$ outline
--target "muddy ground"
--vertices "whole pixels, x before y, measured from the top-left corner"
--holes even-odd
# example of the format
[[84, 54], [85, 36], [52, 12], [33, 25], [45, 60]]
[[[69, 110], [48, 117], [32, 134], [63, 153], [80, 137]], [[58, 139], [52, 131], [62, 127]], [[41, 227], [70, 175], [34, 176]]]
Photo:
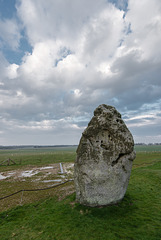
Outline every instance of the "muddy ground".
[[[59, 163], [55, 163], [45, 166], [41, 167], [31, 166], [24, 166], [23, 168], [10, 171], [5, 170], [0, 172], [0, 198], [6, 196], [23, 189], [33, 189], [46, 188], [54, 186], [64, 182], [68, 180], [73, 180], [74, 163], [65, 163], [61, 164]], [[52, 189], [42, 191], [24, 192], [20, 193], [0, 201], [0, 211], [3, 211], [15, 206], [33, 202], [50, 197], [56, 196], [60, 200], [69, 195], [75, 191], [73, 181], [70, 182]]]
[[[48, 182], [48, 183], [53, 181], [54, 182], [61, 182], [65, 179], [73, 178], [73, 170], [74, 164], [72, 163], [66, 163], [62, 164], [57, 163], [53, 164], [48, 165], [50, 166], [40, 167], [28, 167], [21, 169], [14, 170], [10, 171], [0, 172], [0, 180], [16, 180], [21, 179], [19, 180], [24, 181], [27, 179], [25, 178], [30, 178], [34, 176], [34, 177], [33, 181]], [[45, 180], [45, 179], [47, 178], [51, 178], [47, 180]]]

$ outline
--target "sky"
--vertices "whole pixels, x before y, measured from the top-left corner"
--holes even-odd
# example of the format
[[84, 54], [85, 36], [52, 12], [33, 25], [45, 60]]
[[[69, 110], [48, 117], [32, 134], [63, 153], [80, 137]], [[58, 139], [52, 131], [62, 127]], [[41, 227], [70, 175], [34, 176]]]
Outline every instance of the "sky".
[[0, 0], [0, 145], [49, 145], [78, 144], [82, 133], [93, 115], [93, 111], [101, 104], [113, 105], [121, 114], [122, 118], [133, 135], [135, 143], [150, 143], [161, 142], [161, 0], [155, 0], [70, 0]]

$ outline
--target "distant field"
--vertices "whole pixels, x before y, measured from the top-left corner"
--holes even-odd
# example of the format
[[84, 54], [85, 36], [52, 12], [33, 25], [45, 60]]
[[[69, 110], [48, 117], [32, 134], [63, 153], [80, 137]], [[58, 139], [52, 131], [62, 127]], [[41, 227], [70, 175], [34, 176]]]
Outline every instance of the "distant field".
[[[161, 146], [156, 146], [135, 146], [136, 154], [136, 158], [134, 162], [129, 184], [126, 194], [122, 202], [116, 205], [99, 208], [92, 208], [83, 206], [75, 202], [74, 183], [70, 182], [65, 185], [56, 188], [43, 191], [20, 193], [9, 198], [0, 201], [0, 239], [3, 240], [27, 240], [31, 239], [38, 240], [128, 240], [161, 240], [161, 150]], [[6, 166], [0, 166], [0, 173], [5, 173], [8, 171], [24, 171], [27, 169], [33, 169], [37, 167], [55, 165], [61, 162], [65, 164], [74, 162], [76, 155], [76, 147], [70, 148], [45, 148], [5, 150], [0, 150], [0, 162], [10, 157], [16, 162], [16, 165]], [[22, 180], [12, 178], [0, 180], [0, 198], [21, 189], [30, 189], [44, 187], [45, 183], [40, 183], [40, 181], [35, 181], [35, 176], [29, 178], [27, 177]], [[45, 180], [54, 179], [54, 175], [51, 174], [46, 176]], [[42, 173], [38, 173], [36, 178], [43, 177]]]
[[[49, 147], [45, 147], [43, 148], [28, 148], [22, 149], [24, 148], [17, 149], [19, 148], [13, 149], [6, 149], [0, 150], [0, 164], [4, 161], [10, 158], [15, 161], [17, 165], [21, 166], [28, 165], [44, 165], [53, 163], [64, 162], [69, 162], [74, 161], [74, 160], [76, 156], [76, 147], [53, 147], [47, 148]], [[12, 168], [18, 167], [16, 165], [12, 165]], [[0, 166], [0, 171], [2, 167], [3, 166]]]
[[149, 152], [160, 151], [161, 153], [161, 145], [135, 145], [135, 148], [136, 152]]
[[[41, 166], [49, 164], [64, 162], [74, 162], [74, 161], [76, 157], [76, 152], [77, 146], [72, 146], [74, 147], [54, 147], [34, 148], [6, 149], [0, 150], [0, 171], [13, 170], [11, 169], [23, 168], [23, 166]], [[135, 164], [139, 161], [141, 161], [142, 155], [146, 156], [146, 161], [152, 161], [149, 159], [153, 159], [155, 160], [159, 155], [160, 157], [161, 149], [161, 145], [135, 145], [135, 150], [137, 154], [137, 158], [135, 159], [134, 164]], [[6, 167], [7, 162], [3, 162], [8, 159], [13, 159], [16, 164], [17, 165], [11, 165]]]
[[26, 148], [4, 149], [0, 149], [0, 155], [6, 154], [7, 155], [14, 156], [12, 155], [25, 154], [37, 154], [48, 153], [50, 154], [54, 152], [72, 152], [76, 151], [77, 146], [74, 146], [70, 147], [48, 147], [34, 148], [32, 147]]

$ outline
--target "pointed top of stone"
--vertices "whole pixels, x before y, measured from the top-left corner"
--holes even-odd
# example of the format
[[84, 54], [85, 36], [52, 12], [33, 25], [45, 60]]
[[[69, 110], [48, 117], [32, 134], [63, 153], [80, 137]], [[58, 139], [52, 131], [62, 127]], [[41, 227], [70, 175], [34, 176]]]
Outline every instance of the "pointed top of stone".
[[103, 104], [99, 105], [94, 111], [94, 116], [105, 115], [106, 115], [110, 118], [111, 117], [115, 117], [113, 116], [121, 118], [121, 114], [117, 111], [115, 107], [109, 105]]
[[100, 105], [95, 109], [94, 114], [95, 116], [99, 115], [103, 113], [107, 113], [110, 112], [114, 114], [118, 114], [120, 117], [120, 113], [115, 109], [115, 107], [109, 105], [103, 104]]

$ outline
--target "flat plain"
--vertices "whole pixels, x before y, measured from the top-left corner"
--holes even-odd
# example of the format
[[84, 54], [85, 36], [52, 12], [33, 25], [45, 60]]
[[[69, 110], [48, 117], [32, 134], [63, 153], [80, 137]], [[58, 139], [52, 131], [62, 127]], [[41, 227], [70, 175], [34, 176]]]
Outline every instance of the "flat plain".
[[[135, 146], [136, 153], [136, 158], [134, 161], [129, 186], [123, 201], [116, 205], [99, 208], [92, 208], [83, 206], [75, 202], [74, 184], [72, 181], [54, 188], [41, 191], [25, 192], [21, 192], [10, 197], [0, 200], [0, 240], [16, 239], [23, 240], [27, 239], [62, 240], [82, 240], [86, 239], [91, 240], [117, 240], [121, 239], [134, 240], [161, 240], [161, 145], [153, 146]], [[50, 187], [65, 181], [73, 178], [72, 166], [76, 157], [76, 147], [54, 148], [48, 148], [9, 149], [4, 150], [0, 150], [0, 164], [5, 160], [12, 159], [16, 164], [7, 166], [5, 163], [0, 166], [0, 198], [23, 189], [36, 189]], [[67, 169], [69, 174], [60, 175], [60, 162], [66, 171]]]

